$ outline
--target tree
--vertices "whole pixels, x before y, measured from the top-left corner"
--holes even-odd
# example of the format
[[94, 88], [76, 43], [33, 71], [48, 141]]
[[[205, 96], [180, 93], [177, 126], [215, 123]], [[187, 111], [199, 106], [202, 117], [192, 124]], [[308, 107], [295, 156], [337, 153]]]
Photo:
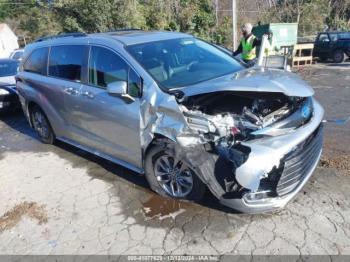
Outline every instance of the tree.
[[270, 8], [266, 14], [262, 17], [262, 21], [270, 23], [273, 22], [295, 22], [299, 24], [299, 34], [304, 35], [315, 34], [320, 31], [323, 31], [327, 26], [331, 29], [348, 29], [349, 27], [348, 22], [350, 18], [350, 0], [279, 0], [274, 3], [274, 8]]
[[145, 7], [139, 2], [143, 1], [131, 0], [126, 1], [122, 0], [114, 0], [116, 1], [111, 0], [112, 4], [112, 8], [111, 12], [113, 21], [113, 29], [124, 28], [135, 28], [146, 29]]
[[337, 30], [345, 30], [350, 28], [350, 23], [349, 25], [350, 19], [350, 0], [331, 0], [330, 3], [330, 8], [331, 10], [329, 18], [327, 21], [327, 24], [329, 28]]
[[226, 16], [227, 17], [224, 17], [220, 24], [217, 28], [214, 33], [213, 40], [215, 43], [223, 45], [227, 47], [232, 47], [232, 20], [230, 17]]
[[0, 22], [4, 22], [8, 24], [14, 30], [16, 34], [20, 36], [25, 36], [29, 40], [33, 40], [42, 35], [55, 34], [59, 32], [61, 28], [50, 9], [47, 1], [29, 0], [25, 0], [20, 2], [12, 0], [13, 1], [0, 2]]
[[55, 2], [52, 8], [61, 25], [64, 32], [103, 32], [108, 30], [113, 27], [112, 11], [112, 5], [111, 1], [107, 0], [78, 0], [74, 1], [68, 0], [60, 0]]

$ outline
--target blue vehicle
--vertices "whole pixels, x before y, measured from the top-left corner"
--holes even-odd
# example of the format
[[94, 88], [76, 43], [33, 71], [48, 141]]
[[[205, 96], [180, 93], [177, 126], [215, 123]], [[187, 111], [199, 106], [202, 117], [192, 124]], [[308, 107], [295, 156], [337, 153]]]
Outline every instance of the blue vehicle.
[[323, 32], [318, 34], [315, 44], [313, 54], [314, 57], [317, 57], [324, 61], [328, 59], [332, 60], [336, 63], [341, 63], [345, 61], [346, 57], [350, 57], [350, 32]]

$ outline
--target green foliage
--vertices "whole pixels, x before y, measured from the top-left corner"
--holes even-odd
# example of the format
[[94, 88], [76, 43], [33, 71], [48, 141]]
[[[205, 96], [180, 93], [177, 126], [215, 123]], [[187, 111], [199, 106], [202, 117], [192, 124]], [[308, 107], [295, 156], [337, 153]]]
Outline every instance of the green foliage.
[[90, 32], [107, 31], [111, 27], [112, 21], [112, 15], [110, 11], [111, 7], [110, 1], [106, 0], [78, 0], [74, 1], [68, 0], [60, 0], [55, 2], [54, 6], [52, 7], [54, 14], [60, 22], [61, 25], [64, 32]]
[[299, 35], [306, 35], [315, 34], [326, 29], [337, 30], [349, 30], [350, 8], [350, 0], [280, 0], [276, 2], [276, 6], [270, 10], [261, 17], [262, 22], [266, 23], [277, 22], [299, 22]]
[[232, 21], [231, 17], [227, 17], [227, 16], [223, 18], [223, 20], [220, 25], [214, 33], [214, 42], [220, 44], [221, 44], [227, 47], [232, 46]]
[[[33, 40], [44, 35], [56, 34], [62, 32], [103, 32], [123, 28], [138, 28], [148, 30], [169, 30], [187, 32], [209, 41], [228, 46], [232, 43], [232, 22], [230, 16], [220, 17], [219, 22], [215, 19], [214, 0], [45, 0], [9, 0], [0, 2], [0, 22], [6, 22], [14, 29], [17, 34], [29, 37]], [[272, 7], [258, 16], [263, 23], [280, 22], [299, 22], [299, 31], [301, 35], [313, 34], [325, 29], [326, 24], [329, 28], [348, 29], [350, 16], [350, 0], [275, 0]], [[240, 24], [245, 18], [241, 17]]]
[[49, 8], [48, 4], [44, 1], [26, 0], [20, 2], [13, 0], [12, 1], [0, 2], [0, 23], [3, 22], [8, 23], [11, 28], [15, 31], [17, 35], [21, 36], [25, 36], [27, 39], [32, 40], [40, 36], [50, 34], [55, 34], [61, 31], [61, 26], [56, 20], [52, 12]]
[[194, 26], [193, 31], [194, 34], [207, 40], [212, 40], [212, 36], [213, 27], [215, 26], [216, 22], [214, 14], [214, 11], [210, 2], [210, 1], [206, 0], [205, 2], [204, 0], [199, 2], [198, 5], [198, 9], [194, 16], [193, 17], [192, 22]]
[[[188, 32], [208, 40], [213, 40], [216, 22], [212, 2], [211, 0], [98, 0], [67, 0], [45, 1], [25, 0], [20, 4], [10, 5], [0, 1], [0, 21], [10, 21], [10, 25], [18, 33], [19, 31], [33, 38], [48, 34], [55, 34], [61, 32], [88, 32], [88, 33], [109, 31], [121, 28], [139, 28], [149, 30], [173, 30], [177, 31]], [[19, 3], [16, 1], [8, 1], [8, 3]]]
[[328, 27], [332, 29], [345, 30], [349, 30], [350, 28], [350, 0], [332, 0], [328, 2], [330, 2], [331, 10], [330, 16], [328, 17], [327, 22]]

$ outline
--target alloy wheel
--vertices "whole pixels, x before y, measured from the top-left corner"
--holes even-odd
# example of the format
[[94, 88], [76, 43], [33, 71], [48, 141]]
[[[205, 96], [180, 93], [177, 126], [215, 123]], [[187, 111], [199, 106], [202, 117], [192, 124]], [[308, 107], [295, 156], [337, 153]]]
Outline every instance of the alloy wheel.
[[192, 191], [193, 185], [193, 171], [185, 164], [181, 161], [177, 160], [173, 157], [168, 155], [163, 155], [156, 160], [154, 164], [154, 169], [156, 177], [158, 182], [165, 191], [170, 195], [177, 198], [182, 198], [188, 195]]
[[50, 135], [50, 133], [48, 123], [44, 115], [39, 111], [35, 111], [33, 115], [33, 122], [34, 128], [41, 138], [48, 139]]

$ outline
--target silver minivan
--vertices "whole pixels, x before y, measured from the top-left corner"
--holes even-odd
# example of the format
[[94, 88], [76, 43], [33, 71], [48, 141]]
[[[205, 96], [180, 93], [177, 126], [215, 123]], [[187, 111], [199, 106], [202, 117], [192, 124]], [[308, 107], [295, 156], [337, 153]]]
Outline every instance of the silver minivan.
[[323, 138], [322, 125], [324, 110], [313, 97], [314, 90], [296, 75], [284, 70], [261, 67], [246, 68], [227, 53], [213, 45], [187, 34], [172, 32], [124, 30], [115, 32], [94, 34], [68, 34], [43, 38], [26, 47], [23, 59], [17, 79], [17, 86], [22, 106], [26, 116], [42, 142], [52, 144], [56, 138], [145, 175], [152, 190], [164, 196], [195, 201], [201, 200], [207, 188], [225, 205], [243, 212], [256, 213], [271, 211], [284, 207], [306, 183], [316, 167], [321, 155]]

